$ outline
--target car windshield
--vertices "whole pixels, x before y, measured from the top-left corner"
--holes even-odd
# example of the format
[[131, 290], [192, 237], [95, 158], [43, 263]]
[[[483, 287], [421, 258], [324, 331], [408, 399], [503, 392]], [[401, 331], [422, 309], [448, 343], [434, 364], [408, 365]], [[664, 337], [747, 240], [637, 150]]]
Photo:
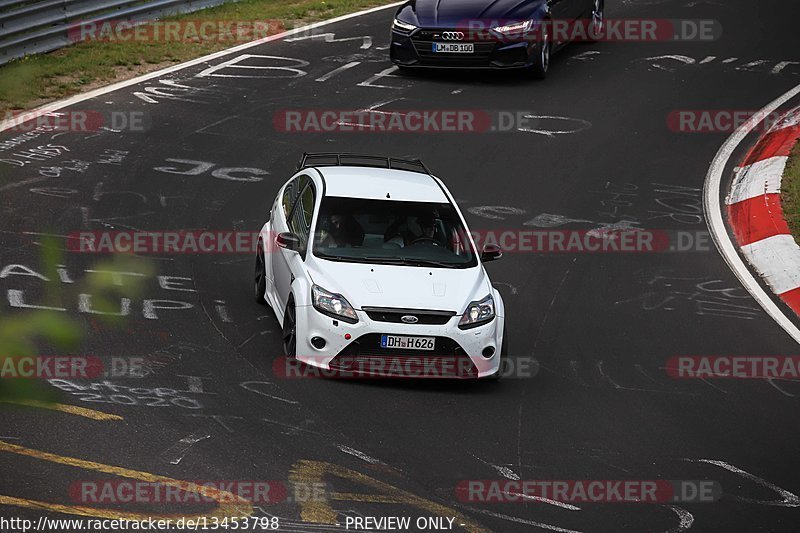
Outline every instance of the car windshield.
[[314, 233], [313, 252], [316, 257], [340, 261], [460, 268], [477, 266], [476, 258], [465, 229], [454, 207], [448, 203], [436, 203], [330, 197], [323, 197]]

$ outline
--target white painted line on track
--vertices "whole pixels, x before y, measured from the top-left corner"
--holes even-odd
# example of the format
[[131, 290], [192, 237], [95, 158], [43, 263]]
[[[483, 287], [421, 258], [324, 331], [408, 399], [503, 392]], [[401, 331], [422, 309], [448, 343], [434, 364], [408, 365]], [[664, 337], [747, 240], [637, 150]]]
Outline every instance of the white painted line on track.
[[527, 501], [533, 501], [541, 503], [544, 503], [572, 511], [581, 511], [580, 507], [567, 503], [538, 496], [528, 495], [516, 492], [500, 492], [504, 495], [511, 497], [517, 497]]
[[359, 65], [362, 62], [356, 61], [350, 62], [320, 77], [315, 80], [317, 82], [324, 82], [339, 74], [344, 71]]
[[758, 500], [737, 496], [731, 496], [734, 498], [743, 501], [765, 505], [794, 508], [800, 507], [800, 497], [791, 492], [776, 485], [766, 480], [737, 467], [724, 461], [708, 459], [683, 459], [686, 461], [710, 464], [732, 472], [759, 485], [764, 488], [774, 492], [781, 497], [779, 500]]
[[668, 508], [674, 512], [678, 515], [680, 521], [679, 525], [674, 528], [669, 530], [667, 533], [679, 533], [687, 530], [691, 528], [694, 522], [694, 518], [692, 514], [688, 511], [680, 507], [676, 506], [669, 505]]
[[710, 166], [704, 184], [704, 207], [708, 227], [717, 248], [730, 267], [744, 286], [762, 307], [796, 342], [800, 343], [800, 331], [765, 291], [739, 255], [728, 233], [724, 222], [720, 199], [722, 178], [731, 155], [748, 134], [768, 115], [800, 93], [799, 84], [768, 104], [735, 131], [719, 149]]
[[161, 454], [171, 465], [178, 465], [188, 452], [193, 445], [203, 440], [211, 438], [211, 434], [202, 434], [194, 433], [183, 438], [174, 445]]
[[339, 444], [337, 447], [339, 450], [345, 453], [356, 457], [370, 464], [382, 464], [382, 462], [377, 459], [371, 457], [363, 452], [360, 451], [348, 446]]
[[[50, 113], [69, 106], [155, 78], [203, 63], [270, 42], [284, 39], [289, 36], [308, 31], [335, 23], [366, 15], [401, 5], [401, 1], [329, 19], [263, 38], [245, 43], [185, 62], [116, 83], [64, 99], [56, 101], [26, 112], [32, 118]], [[19, 121], [16, 117], [8, 120], [0, 122], [0, 132], [4, 131], [18, 125]]]
[[520, 481], [520, 476], [507, 466], [498, 465], [487, 461], [473, 454], [469, 454], [474, 458], [483, 464], [492, 468], [498, 473], [507, 479], [515, 481]]
[[342, 38], [336, 38], [335, 33], [325, 33], [323, 34], [308, 35], [294, 38], [286, 39], [287, 42], [294, 42], [311, 39], [316, 40], [321, 39], [328, 43], [359, 41], [363, 41], [360, 49], [364, 50], [372, 48], [373, 42], [373, 36], [362, 36]]

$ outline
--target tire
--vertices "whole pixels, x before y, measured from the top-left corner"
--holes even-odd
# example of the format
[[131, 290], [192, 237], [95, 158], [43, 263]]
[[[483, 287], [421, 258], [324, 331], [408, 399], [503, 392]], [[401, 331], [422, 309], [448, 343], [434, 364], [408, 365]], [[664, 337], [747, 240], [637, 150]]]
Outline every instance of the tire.
[[528, 74], [532, 79], [541, 80], [546, 79], [549, 68], [552, 49], [552, 44], [546, 29], [545, 28], [536, 53], [536, 58], [532, 66], [528, 70]]
[[266, 290], [266, 271], [265, 260], [261, 241], [259, 241], [256, 259], [254, 281], [254, 291], [255, 301], [259, 304], [266, 305], [267, 303], [264, 297]]
[[486, 377], [485, 379], [488, 381], [496, 382], [500, 380], [503, 376], [506, 369], [506, 360], [508, 349], [509, 342], [508, 339], [508, 330], [507, 325], [504, 328], [504, 332], [503, 339], [499, 355], [500, 359], [498, 370], [496, 373]]
[[296, 357], [296, 341], [297, 337], [296, 320], [296, 310], [294, 300], [290, 296], [284, 315], [282, 335], [284, 350], [286, 357], [292, 359]]

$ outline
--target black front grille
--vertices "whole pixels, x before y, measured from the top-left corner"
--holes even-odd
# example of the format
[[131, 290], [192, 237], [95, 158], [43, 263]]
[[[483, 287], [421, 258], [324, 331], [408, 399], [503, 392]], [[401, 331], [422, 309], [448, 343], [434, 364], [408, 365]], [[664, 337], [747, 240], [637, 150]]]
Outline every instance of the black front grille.
[[331, 369], [359, 374], [393, 377], [430, 377], [471, 378], [477, 376], [477, 369], [459, 344], [452, 339], [445, 337], [435, 337], [435, 350], [429, 351], [406, 349], [389, 349], [380, 347], [381, 334], [367, 334], [353, 341], [346, 347], [329, 363]]
[[[424, 41], [451, 42], [496, 42], [497, 38], [493, 36], [490, 32], [477, 30], [470, 30], [469, 28], [453, 29], [448, 29], [436, 28], [434, 29], [422, 29], [413, 34], [413, 39]], [[463, 39], [456, 39], [452, 40], [444, 38], [443, 33], [464, 33]]]
[[[459, 29], [423, 29], [416, 32], [411, 38], [413, 44], [420, 59], [429, 63], [437, 63], [468, 66], [473, 65], [484, 65], [488, 62], [496, 43], [490, 40], [484, 40], [476, 33], [470, 34], [469, 30]], [[474, 43], [474, 53], [469, 54], [457, 53], [445, 53], [433, 52], [433, 42]], [[443, 32], [460, 32], [466, 34], [463, 40], [447, 40], [442, 37]]]
[[[457, 315], [452, 311], [439, 311], [372, 307], [362, 307], [362, 309], [371, 320], [382, 322], [427, 325], [443, 325], [450, 321], [452, 317]], [[417, 322], [406, 322], [401, 319], [405, 316], [412, 316], [417, 318]]]
[[463, 53], [445, 53], [433, 52], [433, 41], [425, 40], [419, 40], [415, 38], [412, 41], [416, 51], [421, 60], [428, 62], [443, 63], [455, 65], [482, 65], [487, 64], [491, 55], [495, 48], [495, 43], [489, 42], [478, 42], [474, 43], [474, 52], [469, 54]]
[[354, 355], [363, 354], [397, 356], [416, 356], [425, 355], [452, 356], [467, 355], [457, 342], [450, 338], [446, 337], [435, 337], [435, 350], [424, 350], [389, 348], [383, 348], [380, 346], [381, 334], [373, 333], [364, 335], [354, 340], [341, 351], [339, 355]]

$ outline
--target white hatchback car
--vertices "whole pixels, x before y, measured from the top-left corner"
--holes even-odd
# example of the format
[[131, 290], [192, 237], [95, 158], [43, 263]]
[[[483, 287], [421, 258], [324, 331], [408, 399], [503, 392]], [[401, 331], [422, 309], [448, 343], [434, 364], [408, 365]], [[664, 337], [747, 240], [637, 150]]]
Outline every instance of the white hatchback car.
[[421, 162], [358, 154], [304, 154], [297, 173], [280, 189], [259, 238], [255, 272], [255, 299], [272, 307], [281, 326], [286, 355], [313, 366], [363, 376], [500, 378], [501, 360], [506, 353], [504, 307], [502, 297], [492, 285], [482, 263], [502, 257], [500, 247], [488, 244], [479, 255], [460, 211], [448, 189]]

